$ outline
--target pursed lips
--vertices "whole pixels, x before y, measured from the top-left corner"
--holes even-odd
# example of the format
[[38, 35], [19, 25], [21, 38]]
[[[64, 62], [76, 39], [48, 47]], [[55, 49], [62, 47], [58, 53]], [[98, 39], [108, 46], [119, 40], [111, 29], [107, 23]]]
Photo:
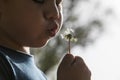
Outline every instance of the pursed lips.
[[54, 23], [51, 23], [47, 26], [49, 26], [48, 31], [48, 33], [50, 37], [54, 37], [55, 36], [59, 29], [59, 24], [56, 22], [52, 22]]

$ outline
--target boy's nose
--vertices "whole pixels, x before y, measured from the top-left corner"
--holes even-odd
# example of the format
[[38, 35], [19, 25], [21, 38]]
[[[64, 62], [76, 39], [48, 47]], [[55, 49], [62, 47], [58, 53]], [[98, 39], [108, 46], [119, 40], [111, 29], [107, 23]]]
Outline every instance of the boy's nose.
[[46, 14], [47, 19], [58, 19], [60, 16], [60, 12], [57, 6], [56, 5], [53, 5], [49, 6], [47, 11]]

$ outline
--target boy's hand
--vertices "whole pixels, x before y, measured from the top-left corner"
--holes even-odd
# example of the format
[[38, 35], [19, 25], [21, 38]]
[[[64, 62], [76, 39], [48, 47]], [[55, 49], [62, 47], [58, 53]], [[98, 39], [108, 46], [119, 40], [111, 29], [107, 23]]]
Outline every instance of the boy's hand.
[[77, 56], [74, 57], [72, 54], [66, 54], [59, 66], [58, 68], [57, 75], [57, 80], [92, 80], [90, 79], [91, 77], [91, 72], [90, 71], [84, 62], [83, 59]]

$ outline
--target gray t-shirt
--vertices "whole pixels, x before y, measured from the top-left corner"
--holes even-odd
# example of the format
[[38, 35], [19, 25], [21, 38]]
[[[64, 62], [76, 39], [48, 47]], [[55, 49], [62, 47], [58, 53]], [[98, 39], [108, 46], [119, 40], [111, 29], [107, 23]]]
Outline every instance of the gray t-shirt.
[[[9, 79], [10, 80], [47, 80], [46, 77], [43, 72], [36, 67], [33, 56], [31, 55], [30, 55], [17, 51], [4, 47], [0, 46], [0, 80], [7, 80], [8, 77]], [[9, 78], [10, 76], [11, 78], [11, 79]]]

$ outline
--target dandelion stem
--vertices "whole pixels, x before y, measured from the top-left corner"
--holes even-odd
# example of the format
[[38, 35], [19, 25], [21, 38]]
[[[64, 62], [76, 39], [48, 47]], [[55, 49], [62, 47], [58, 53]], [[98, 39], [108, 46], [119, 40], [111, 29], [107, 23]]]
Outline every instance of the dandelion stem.
[[68, 45], [68, 52], [70, 55], [71, 51], [71, 47], [70, 40], [69, 38]]

